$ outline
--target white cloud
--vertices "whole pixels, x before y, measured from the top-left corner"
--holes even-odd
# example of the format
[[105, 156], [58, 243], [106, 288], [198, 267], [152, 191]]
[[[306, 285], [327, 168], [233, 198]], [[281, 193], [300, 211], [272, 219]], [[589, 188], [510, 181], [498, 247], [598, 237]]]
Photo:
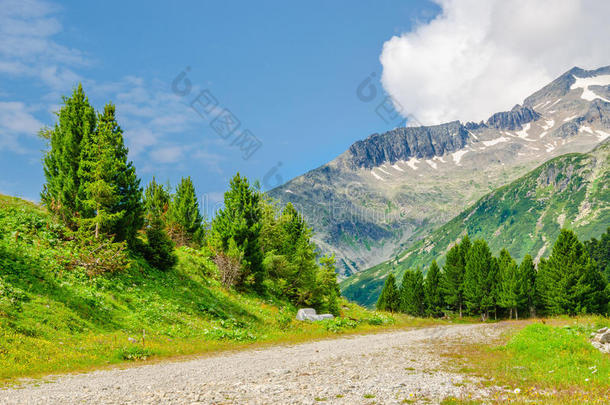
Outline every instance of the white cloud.
[[443, 12], [430, 22], [417, 26], [413, 31], [393, 37], [384, 44], [380, 59], [383, 66], [382, 85], [397, 103], [396, 108], [406, 116], [411, 114], [424, 124], [435, 124], [457, 119], [479, 121], [495, 112], [509, 109], [571, 67], [594, 68], [610, 64], [610, 25], [606, 22], [610, 11], [610, 2], [590, 0], [437, 0]]
[[155, 162], [162, 163], [175, 163], [182, 160], [184, 152], [184, 147], [180, 146], [168, 146], [155, 149], [150, 152], [150, 156]]
[[18, 139], [23, 136], [32, 137], [36, 137], [43, 124], [32, 115], [31, 110], [23, 102], [4, 102], [0, 101], [0, 150], [7, 149], [21, 153], [25, 152], [19, 144]]
[[62, 31], [62, 25], [55, 16], [60, 8], [49, 2], [38, 0], [4, 0], [0, 9], [0, 72], [19, 77], [36, 77], [54, 90], [70, 88], [79, 77], [73, 70], [74, 67], [86, 65], [90, 63], [81, 51], [64, 46], [55, 41], [53, 37]]

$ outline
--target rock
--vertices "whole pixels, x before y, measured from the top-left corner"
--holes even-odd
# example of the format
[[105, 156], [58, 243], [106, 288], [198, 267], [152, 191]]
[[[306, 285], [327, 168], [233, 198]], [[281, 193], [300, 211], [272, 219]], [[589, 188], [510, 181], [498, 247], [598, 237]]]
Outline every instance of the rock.
[[497, 129], [512, 130], [522, 129], [522, 125], [536, 120], [540, 118], [540, 115], [530, 107], [517, 105], [510, 111], [500, 112], [493, 115], [488, 119], [486, 124], [489, 126]]
[[299, 309], [296, 316], [296, 319], [301, 321], [308, 320], [312, 320], [309, 318], [317, 316], [316, 315], [316, 313], [315, 309], [309, 308], [302, 308], [304, 309]]
[[604, 333], [608, 331], [608, 328], [606, 327], [604, 327], [600, 329], [595, 332], [596, 334], [600, 334]]
[[354, 169], [375, 167], [387, 162], [392, 164], [400, 160], [408, 160], [412, 157], [429, 159], [459, 150], [466, 146], [469, 136], [465, 127], [461, 125], [458, 120], [444, 124], [431, 126], [409, 127], [400, 127], [382, 134], [373, 134], [364, 140], [355, 142], [349, 149], [348, 164]]
[[315, 309], [309, 308], [304, 308], [298, 310], [296, 317], [297, 320], [304, 321], [320, 321], [326, 319], [332, 319], [335, 317], [331, 314], [317, 314]]
[[603, 344], [605, 344], [610, 343], [610, 331], [606, 331], [606, 332], [599, 334], [598, 335], [598, 341]]

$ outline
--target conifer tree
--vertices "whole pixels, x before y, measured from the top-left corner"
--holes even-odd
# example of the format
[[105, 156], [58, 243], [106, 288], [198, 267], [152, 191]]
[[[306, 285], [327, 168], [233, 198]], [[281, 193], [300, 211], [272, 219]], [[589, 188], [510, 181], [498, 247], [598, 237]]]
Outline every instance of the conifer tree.
[[454, 245], [447, 254], [444, 268], [443, 287], [443, 291], [446, 302], [455, 310], [459, 311], [459, 316], [462, 317], [464, 302], [464, 286], [465, 264], [466, 255], [471, 246], [470, 240], [467, 234], [459, 244]]
[[317, 277], [318, 292], [317, 295], [323, 301], [319, 304], [319, 308], [332, 314], [338, 316], [340, 312], [339, 307], [339, 298], [341, 294], [337, 280], [335, 264], [335, 255], [325, 256], [320, 259], [320, 265], [318, 269], [319, 273]]
[[386, 279], [381, 293], [378, 299], [376, 306], [378, 310], [394, 312], [398, 312], [400, 305], [400, 298], [398, 289], [396, 285], [395, 277], [393, 273], [390, 273]]
[[536, 315], [537, 298], [536, 289], [536, 269], [535, 269], [532, 257], [528, 254], [523, 259], [519, 268], [519, 273], [523, 303], [525, 307], [529, 312], [529, 317], [535, 317]]
[[78, 175], [79, 180], [78, 201], [80, 222], [84, 224], [95, 223], [95, 232], [96, 238], [99, 230], [112, 236], [119, 241], [125, 240], [132, 245], [138, 230], [143, 226], [143, 209], [141, 199], [140, 181], [137, 177], [132, 162], [128, 162], [128, 151], [124, 144], [122, 130], [115, 119], [115, 107], [111, 104], [107, 104], [104, 109], [104, 113], [99, 115], [96, 132], [85, 134], [81, 142], [81, 154]]
[[585, 241], [585, 246], [589, 255], [596, 263], [599, 270], [606, 276], [606, 281], [610, 283], [610, 228], [609, 226], [605, 233], [601, 235], [600, 239], [593, 238], [589, 241]]
[[468, 252], [466, 259], [466, 269], [464, 279], [464, 293], [467, 306], [471, 312], [479, 313], [484, 321], [489, 318], [489, 311], [494, 305], [494, 290], [497, 273], [497, 262], [492, 256], [487, 244], [484, 240], [480, 239], [474, 242]]
[[84, 137], [88, 137], [96, 132], [96, 113], [85, 95], [81, 83], [73, 92], [72, 96], [63, 98], [63, 105], [58, 114], [58, 121], [53, 128], [46, 131], [41, 131], [41, 135], [48, 140], [50, 148], [44, 156], [43, 164], [46, 181], [41, 196], [41, 200], [48, 209], [57, 215], [70, 229], [74, 230], [78, 227], [76, 220], [78, 209], [78, 191], [81, 186], [78, 174], [81, 158], [81, 142]]
[[144, 195], [144, 204], [146, 215], [146, 232], [148, 243], [144, 250], [144, 256], [150, 264], [162, 270], [166, 270], [172, 267], [177, 261], [172, 240], [170, 239], [165, 230], [165, 226], [166, 216], [170, 200], [170, 195], [168, 189], [162, 185], [156, 182], [154, 176], [152, 180], [147, 186]]
[[264, 288], [263, 283], [265, 277], [263, 265], [263, 256], [259, 241], [262, 224], [262, 214], [260, 204], [260, 194], [250, 186], [248, 180], [237, 173], [231, 181], [229, 190], [224, 194], [224, 208], [219, 211], [212, 223], [212, 232], [218, 235], [213, 239], [219, 241], [220, 246], [215, 247], [226, 251], [230, 239], [233, 238], [239, 249], [244, 252], [243, 264], [246, 271], [246, 276], [252, 279], [247, 282], [252, 284], [255, 290], [262, 293]]
[[444, 303], [443, 295], [441, 289], [443, 275], [440, 271], [439, 267], [435, 261], [433, 261], [428, 270], [425, 281], [426, 310], [427, 314], [434, 317], [443, 315]]
[[423, 273], [418, 269], [416, 270], [407, 270], [404, 274], [400, 290], [400, 311], [413, 316], [423, 316], [426, 306]]
[[149, 224], [155, 219], [159, 219], [165, 223], [171, 199], [169, 188], [157, 182], [154, 176], [147, 186], [144, 193], [144, 205], [146, 222]]
[[606, 283], [603, 276], [588, 255], [583, 245], [572, 231], [566, 229], [562, 229], [553, 247], [552, 253], [547, 260], [540, 260], [537, 287], [542, 300], [542, 304], [547, 313], [552, 314], [598, 313], [605, 309], [608, 301], [607, 295], [605, 291]]
[[171, 202], [169, 212], [169, 223], [175, 236], [174, 240], [176, 240], [182, 245], [192, 242], [200, 244], [203, 237], [203, 218], [200, 212], [199, 205], [194, 186], [190, 177], [182, 178], [176, 189]]
[[509, 310], [509, 319], [512, 319], [513, 315], [518, 319], [518, 306], [522, 300], [521, 281], [517, 264], [506, 249], [502, 249], [499, 256], [498, 263], [499, 268], [498, 287], [498, 303], [501, 307]]

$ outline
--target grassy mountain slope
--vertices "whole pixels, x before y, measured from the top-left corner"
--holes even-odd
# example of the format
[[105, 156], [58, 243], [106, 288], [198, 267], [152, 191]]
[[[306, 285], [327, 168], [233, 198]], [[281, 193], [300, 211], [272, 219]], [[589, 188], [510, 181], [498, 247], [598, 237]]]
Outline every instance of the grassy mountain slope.
[[562, 226], [573, 229], [582, 240], [597, 237], [605, 231], [610, 224], [610, 143], [606, 142], [589, 153], [575, 153], [563, 155], [547, 162], [517, 180], [490, 193], [449, 222], [392, 259], [342, 281], [341, 287], [345, 296], [365, 306], [373, 306], [382, 288], [384, 280], [389, 272], [394, 272], [400, 279], [405, 269], [429, 265], [432, 260], [442, 262], [448, 249], [467, 232], [471, 238], [485, 238], [493, 252], [497, 253], [505, 246], [518, 261], [528, 254], [538, 259], [547, 255]]
[[[323, 336], [346, 330], [364, 330], [395, 321], [387, 315], [368, 312], [357, 306], [343, 303], [342, 317], [316, 324], [293, 321], [296, 309], [288, 303], [230, 291], [221, 287], [215, 276], [217, 269], [208, 256], [201, 252], [186, 248], [178, 249], [179, 263], [174, 269], [164, 272], [151, 267], [140, 258], [132, 257], [129, 269], [113, 274], [90, 277], [80, 268], [67, 266], [77, 247], [63, 235], [65, 230], [39, 206], [19, 199], [0, 195], [0, 382], [7, 378], [81, 369], [148, 357], [195, 353], [259, 342], [294, 341]], [[398, 325], [402, 322], [400, 317], [394, 317]]]

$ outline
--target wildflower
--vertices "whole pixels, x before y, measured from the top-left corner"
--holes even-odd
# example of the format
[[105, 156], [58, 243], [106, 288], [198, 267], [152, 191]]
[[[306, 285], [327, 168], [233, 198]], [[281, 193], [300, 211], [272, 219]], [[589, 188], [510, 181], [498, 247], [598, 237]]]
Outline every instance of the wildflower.
[[518, 394], [522, 391], [518, 388], [516, 388], [514, 391], [515, 394]]

